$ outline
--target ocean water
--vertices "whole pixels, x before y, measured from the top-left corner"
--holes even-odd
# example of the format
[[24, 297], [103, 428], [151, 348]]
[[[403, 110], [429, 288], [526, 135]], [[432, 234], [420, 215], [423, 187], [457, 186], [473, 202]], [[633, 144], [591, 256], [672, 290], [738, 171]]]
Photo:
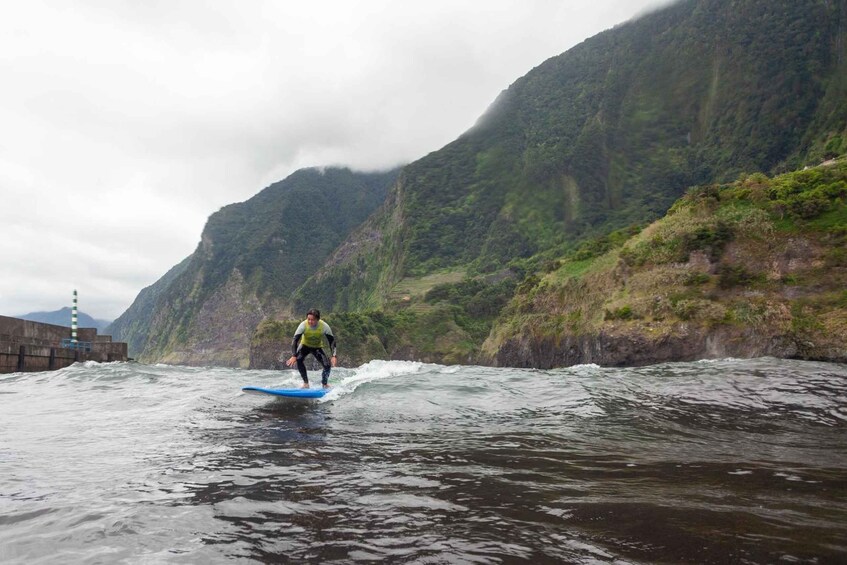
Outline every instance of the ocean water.
[[241, 393], [241, 386], [288, 387], [298, 384], [296, 373], [134, 364], [78, 364], [58, 372], [0, 375], [0, 563], [538, 563], [847, 563], [847, 366], [763, 358], [751, 360], [730, 359], [629, 368], [576, 367], [547, 371], [380, 361], [332, 372], [333, 391], [320, 401], [292, 403]]

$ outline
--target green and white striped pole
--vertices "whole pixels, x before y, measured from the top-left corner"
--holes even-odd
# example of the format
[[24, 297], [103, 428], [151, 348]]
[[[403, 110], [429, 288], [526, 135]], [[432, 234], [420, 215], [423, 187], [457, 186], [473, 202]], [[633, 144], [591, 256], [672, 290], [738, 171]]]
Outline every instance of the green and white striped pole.
[[76, 289], [74, 289], [73, 294], [72, 316], [71, 321], [71, 334], [72, 342], [75, 343], [77, 342], [78, 314], [78, 294]]

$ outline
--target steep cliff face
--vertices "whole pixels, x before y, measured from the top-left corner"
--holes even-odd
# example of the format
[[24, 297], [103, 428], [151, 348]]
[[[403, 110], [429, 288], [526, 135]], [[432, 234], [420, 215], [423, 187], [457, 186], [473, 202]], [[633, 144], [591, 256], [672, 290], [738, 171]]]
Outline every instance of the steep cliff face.
[[210, 217], [196, 251], [151, 288], [144, 291], [115, 325], [118, 335], [128, 334], [140, 361], [198, 365], [247, 366], [249, 362], [249, 343], [258, 323], [266, 317], [286, 317], [294, 312], [293, 291], [322, 264], [333, 250], [384, 201], [389, 187], [396, 179], [397, 171], [378, 173], [358, 173], [345, 169], [304, 169], [267, 188], [246, 202], [225, 207]]
[[[590, 363], [605, 366], [634, 366], [715, 358], [750, 358], [768, 356], [793, 359], [798, 356], [799, 349], [794, 338], [786, 335], [763, 335], [757, 330], [736, 328], [706, 328], [682, 322], [673, 326], [656, 329], [649, 326], [638, 328], [610, 327], [594, 335], [570, 335], [566, 333], [555, 338], [541, 337], [536, 339], [519, 337], [510, 339], [498, 350], [494, 364], [501, 366], [541, 368], [545, 369]], [[843, 354], [833, 350], [834, 355], [822, 355], [816, 358], [843, 362]]]
[[[157, 356], [158, 361], [172, 364], [225, 366], [247, 368], [249, 359], [249, 347], [251, 338], [259, 322], [269, 315], [256, 292], [248, 288], [240, 271], [236, 268], [225, 283], [214, 291], [204, 302], [186, 329], [186, 337], [184, 341], [175, 340], [164, 355]], [[153, 320], [153, 327], [166, 324], [165, 320]]]

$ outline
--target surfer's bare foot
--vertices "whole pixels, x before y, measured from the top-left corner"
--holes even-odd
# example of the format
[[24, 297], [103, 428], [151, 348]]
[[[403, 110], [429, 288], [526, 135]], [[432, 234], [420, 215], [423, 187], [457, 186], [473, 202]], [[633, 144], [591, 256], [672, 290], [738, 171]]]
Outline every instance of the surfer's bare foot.
[[301, 387], [301, 388], [306, 389], [310, 388], [309, 387], [309, 383], [303, 383]]
[[324, 384], [322, 385], [324, 389], [328, 389], [331, 388], [329, 384]]

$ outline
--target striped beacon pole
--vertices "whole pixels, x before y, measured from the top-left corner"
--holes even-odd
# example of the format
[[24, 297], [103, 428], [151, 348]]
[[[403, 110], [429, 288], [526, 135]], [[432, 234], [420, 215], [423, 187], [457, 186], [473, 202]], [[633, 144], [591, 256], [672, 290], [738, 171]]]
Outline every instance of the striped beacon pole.
[[73, 294], [72, 314], [71, 323], [71, 335], [72, 343], [77, 343], [78, 314], [78, 294], [76, 289], [74, 289]]

